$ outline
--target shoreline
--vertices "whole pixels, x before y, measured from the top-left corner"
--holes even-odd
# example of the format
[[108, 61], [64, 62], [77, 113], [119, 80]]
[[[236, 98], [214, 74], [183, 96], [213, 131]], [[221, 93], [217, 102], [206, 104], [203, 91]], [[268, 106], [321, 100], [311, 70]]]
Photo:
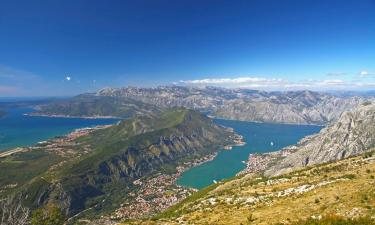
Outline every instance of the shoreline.
[[13, 148], [9, 150], [1, 151], [0, 152], [0, 159], [3, 158], [10, 156], [16, 153], [23, 152], [27, 151], [29, 147], [15, 147], [17, 148]]
[[238, 176], [250, 174], [256, 174], [265, 172], [271, 166], [269, 165], [279, 159], [285, 158], [287, 156], [295, 152], [298, 148], [296, 145], [290, 145], [276, 151], [264, 153], [253, 153], [249, 154], [248, 158], [244, 163], [246, 164], [246, 168], [245, 168], [236, 174], [235, 176]]
[[[312, 126], [325, 127], [330, 123], [324, 124], [304, 123], [295, 123], [275, 122], [256, 121], [248, 120], [232, 119], [223, 117], [219, 117], [211, 115], [205, 115], [208, 117], [212, 119], [224, 120], [233, 121], [246, 122], [260, 124], [285, 125], [306, 126]], [[72, 116], [61, 114], [46, 114], [40, 113], [42, 114], [36, 113], [26, 113], [23, 115], [28, 116], [38, 116], [42, 117], [61, 118], [71, 118], [92, 119], [117, 119], [121, 120], [127, 118], [115, 116], [98, 116], [100, 115], [92, 116]]]
[[49, 138], [45, 140], [39, 141], [37, 143], [25, 146], [19, 147], [10, 148], [3, 151], [0, 150], [0, 159], [5, 158], [12, 155], [16, 153], [23, 152], [31, 151], [40, 147], [40, 145], [45, 145], [50, 143], [57, 142], [62, 140], [66, 141], [67, 140], [72, 140], [77, 138], [81, 136], [97, 130], [106, 128], [111, 126], [113, 125], [96, 125], [92, 127], [87, 127], [77, 128], [71, 131], [66, 134]]
[[39, 117], [59, 118], [63, 118], [80, 119], [116, 119], [121, 120], [126, 118], [111, 116], [73, 116], [58, 114], [41, 114], [29, 113], [25, 113], [24, 116]]
[[[231, 137], [233, 143], [230, 145], [222, 146], [218, 147], [216, 151], [200, 158], [194, 159], [194, 160], [182, 163], [176, 167], [176, 172], [169, 174], [159, 173], [154, 176], [146, 178], [140, 178], [131, 182], [140, 188], [136, 191], [133, 191], [128, 194], [136, 199], [125, 201], [118, 209], [101, 219], [113, 221], [121, 219], [132, 219], [147, 218], [162, 212], [170, 207], [177, 204], [199, 190], [195, 188], [178, 184], [177, 181], [182, 175], [182, 174], [190, 169], [211, 161], [215, 159], [219, 153], [219, 151], [224, 151], [226, 146], [237, 146], [239, 142], [243, 143], [243, 136], [240, 135], [233, 132], [235, 134]], [[148, 196], [156, 196], [153, 198], [146, 200]], [[173, 190], [173, 194], [166, 194], [172, 190]]]
[[[176, 167], [176, 172], [170, 174], [158, 173], [150, 177], [140, 178], [132, 182], [134, 186], [139, 188], [137, 190], [131, 191], [128, 195], [133, 198], [122, 203], [120, 207], [113, 212], [103, 217], [102, 221], [108, 220], [113, 221], [124, 219], [131, 219], [150, 218], [155, 215], [162, 212], [170, 207], [177, 204], [199, 190], [194, 188], [177, 184], [177, 180], [181, 177], [182, 173], [194, 167], [210, 161], [217, 157], [218, 151], [200, 158], [198, 158], [192, 161], [182, 163]], [[154, 196], [151, 198], [148, 196]]]
[[182, 166], [178, 166], [176, 169], [177, 171], [176, 175], [178, 175], [177, 178], [174, 183], [177, 186], [184, 188], [190, 189], [195, 191], [199, 191], [199, 189], [193, 188], [191, 187], [178, 184], [177, 185], [177, 180], [181, 177], [184, 172], [188, 171], [188, 170], [201, 165], [208, 162], [213, 161], [217, 156], [219, 154], [218, 151], [217, 152], [210, 154], [202, 158], [197, 159], [191, 162], [184, 162]]
[[225, 120], [231, 121], [246, 122], [259, 124], [263, 124], [280, 125], [287, 125], [304, 126], [312, 126], [325, 127], [330, 123], [325, 124], [321, 124], [307, 123], [295, 123], [277, 122], [271, 122], [259, 121], [249, 120], [233, 119], [222, 117], [215, 116], [211, 115], [207, 115], [208, 117], [212, 119]]

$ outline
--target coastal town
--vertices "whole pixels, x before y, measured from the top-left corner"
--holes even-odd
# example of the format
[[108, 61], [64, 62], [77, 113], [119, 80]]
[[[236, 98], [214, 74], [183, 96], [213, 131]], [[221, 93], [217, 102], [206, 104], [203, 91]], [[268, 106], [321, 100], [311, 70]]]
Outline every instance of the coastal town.
[[259, 153], [249, 154], [248, 160], [244, 163], [246, 163], [246, 168], [236, 174], [237, 176], [247, 174], [255, 174], [263, 172], [271, 164], [269, 163], [275, 162], [275, 160], [283, 158], [292, 153], [296, 151], [296, 146], [288, 146], [278, 151], [266, 153]]
[[[217, 152], [199, 159], [197, 159], [192, 162], [186, 162], [176, 168], [176, 172], [173, 174], [157, 174], [153, 177], [143, 178], [133, 181], [134, 189], [133, 191], [129, 193], [130, 198], [125, 201], [108, 219], [115, 220], [132, 219], [148, 217], [164, 210], [180, 202], [198, 190], [192, 188], [184, 187], [176, 184], [176, 182], [183, 172], [191, 168], [212, 160], [217, 156]], [[101, 219], [105, 219], [105, 215], [104, 217]]]
[[[125, 201], [122, 206], [109, 216], [104, 216], [101, 218], [101, 222], [108, 221], [105, 223], [110, 224], [109, 220], [117, 221], [115, 220], [134, 219], [143, 218], [152, 216], [180, 202], [198, 190], [193, 188], [184, 187], [176, 184], [177, 179], [180, 177], [182, 173], [190, 168], [195, 167], [212, 160], [216, 157], [218, 153], [214, 153], [190, 162], [185, 162], [176, 168], [176, 172], [173, 174], [158, 174], [152, 177], [143, 178], [133, 181], [134, 189], [133, 191], [129, 193], [130, 198]], [[223, 147], [224, 150], [228, 150], [232, 149], [232, 146], [242, 146], [246, 144], [243, 139], [243, 135], [236, 134], [232, 128], [227, 128], [234, 134], [229, 138], [233, 141], [232, 145], [228, 145]]]

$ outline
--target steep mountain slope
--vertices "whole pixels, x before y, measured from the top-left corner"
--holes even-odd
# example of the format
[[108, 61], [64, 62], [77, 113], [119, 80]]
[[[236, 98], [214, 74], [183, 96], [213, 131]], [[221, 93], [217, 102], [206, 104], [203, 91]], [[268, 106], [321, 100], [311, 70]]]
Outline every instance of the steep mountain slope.
[[[3, 197], [18, 193], [25, 207], [34, 208], [50, 203], [57, 205], [65, 210], [66, 214], [70, 216], [95, 206], [98, 214], [101, 210], [110, 210], [119, 205], [133, 188], [133, 181], [160, 172], [168, 174], [175, 172], [178, 165], [185, 162], [211, 154], [217, 150], [220, 146], [232, 143], [232, 131], [214, 124], [212, 120], [194, 111], [183, 109], [173, 109], [156, 115], [138, 116], [132, 119], [126, 120], [107, 128], [99, 129], [77, 138], [70, 138], [60, 140], [0, 159], [0, 185], [3, 189], [0, 193]], [[23, 172], [27, 167], [27, 173]]]
[[336, 120], [342, 112], [351, 109], [361, 102], [361, 98], [337, 98], [330, 95], [306, 91], [307, 92], [288, 92], [276, 97], [271, 96], [269, 99], [258, 101], [240, 99], [230, 100], [228, 101], [220, 107], [214, 110], [214, 115], [220, 117], [241, 120], [278, 123], [307, 124], [315, 124], [322, 125]]
[[39, 111], [32, 114], [36, 115], [58, 116], [79, 117], [118, 117], [122, 118], [131, 117], [135, 115], [142, 115], [151, 113], [155, 113], [160, 111], [158, 107], [130, 99], [114, 97], [102, 96], [95, 96], [91, 94], [83, 94], [72, 98], [64, 100], [53, 101], [50, 103], [39, 106]]
[[277, 152], [249, 156], [248, 170], [229, 180], [210, 186], [194, 195], [151, 220], [141, 220], [129, 222], [129, 224], [268, 224], [291, 224], [303, 219], [334, 215], [341, 216], [350, 220], [356, 217], [365, 217], [366, 224], [375, 224], [373, 207], [375, 202], [374, 185], [375, 158], [373, 156], [375, 148], [375, 102], [365, 102], [354, 110], [343, 113], [336, 123], [332, 124], [325, 128], [318, 134], [304, 138], [297, 146], [290, 146]]
[[375, 103], [367, 102], [352, 111], [345, 112], [341, 115], [337, 122], [321, 130], [319, 134], [305, 138], [296, 146], [289, 148], [293, 152], [277, 163], [277, 164], [266, 171], [266, 175], [279, 174], [289, 170], [292, 168], [308, 166], [309, 165], [331, 161], [362, 153], [374, 147], [375, 145]]
[[[375, 159], [371, 154], [367, 154], [326, 164], [313, 166], [276, 177], [265, 177], [249, 175], [236, 177], [231, 180], [212, 185], [207, 188], [196, 193], [184, 201], [152, 219], [146, 220], [129, 221], [122, 224], [137, 224], [152, 225], [161, 224], [166, 225], [189, 224], [202, 225], [206, 224], [225, 225], [255, 224], [266, 225], [296, 224], [297, 221], [312, 218], [316, 219], [307, 224], [349, 224], [352, 219], [363, 217], [362, 221], [367, 223], [354, 223], [358, 224], [375, 224], [374, 215], [375, 191], [374, 187], [375, 177]], [[325, 216], [338, 216], [347, 218], [347, 222], [335, 223], [319, 223], [319, 219]]]
[[163, 107], [168, 107], [183, 106], [188, 108], [197, 109], [210, 112], [214, 116], [230, 119], [250, 121], [282, 123], [307, 124], [325, 124], [337, 119], [342, 112], [351, 109], [360, 103], [364, 101], [365, 97], [339, 97], [331, 94], [308, 91], [274, 92], [270, 92], [241, 89], [229, 89], [210, 87], [200, 88], [192, 87], [166, 86], [168, 87], [148, 88], [135, 88], [131, 87], [118, 89], [110, 88], [101, 90], [95, 95], [100, 96], [112, 96], [128, 98]]

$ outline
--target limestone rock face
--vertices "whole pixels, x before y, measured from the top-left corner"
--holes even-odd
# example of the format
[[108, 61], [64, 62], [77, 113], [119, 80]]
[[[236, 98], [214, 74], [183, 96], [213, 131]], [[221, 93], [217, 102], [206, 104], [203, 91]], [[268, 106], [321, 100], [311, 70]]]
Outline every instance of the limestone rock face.
[[314, 124], [325, 125], [338, 119], [342, 112], [352, 109], [360, 104], [373, 98], [369, 96], [335, 95], [321, 92], [305, 91], [284, 91], [286, 92], [274, 91], [270, 92], [245, 89], [229, 89], [213, 87], [161, 86], [154, 88], [139, 88], [135, 87], [117, 88], [106, 88], [94, 93], [83, 94], [66, 100], [52, 102], [41, 106], [39, 111], [34, 113], [38, 115], [48, 115], [88, 117], [114, 116], [115, 117], [131, 117], [135, 115], [144, 115], [159, 112], [164, 108], [184, 107], [190, 109], [198, 110], [219, 118], [247, 121], [278, 123], [301, 124]]
[[243, 89], [229, 89], [213, 87], [201, 87], [203, 88], [194, 87], [166, 86], [168, 87], [146, 88], [141, 88], [131, 87], [115, 89], [111, 88], [103, 89], [97, 92], [95, 96], [101, 96], [120, 97], [134, 100], [160, 107], [184, 107], [192, 109], [196, 109], [207, 112], [214, 116], [221, 118], [248, 121], [279, 123], [304, 124], [326, 124], [336, 120], [342, 112], [350, 110], [370, 97], [336, 96], [331, 94], [309, 91], [266, 92], [262, 91]]
[[319, 134], [308, 137], [303, 140], [295, 147], [296, 151], [286, 157], [279, 163], [266, 171], [266, 175], [275, 175], [287, 172], [293, 168], [303, 167], [309, 165], [327, 162], [340, 159], [359, 154], [372, 149], [375, 147], [375, 102], [368, 102], [361, 105], [353, 111], [344, 112], [336, 122], [321, 130]]

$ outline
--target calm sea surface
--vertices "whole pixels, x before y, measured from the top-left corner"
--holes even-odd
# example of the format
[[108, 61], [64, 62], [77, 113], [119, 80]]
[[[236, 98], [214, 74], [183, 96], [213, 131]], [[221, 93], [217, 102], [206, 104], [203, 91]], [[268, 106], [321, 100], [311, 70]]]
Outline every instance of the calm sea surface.
[[[238, 133], [244, 136], [244, 140], [248, 143], [244, 146], [238, 146], [229, 151], [225, 150], [219, 152], [218, 156], [214, 160], [190, 169], [182, 174], [182, 175], [176, 182], [181, 185], [200, 189], [213, 183], [214, 180], [218, 181], [222, 179], [232, 177], [247, 166], [242, 162], [247, 160], [250, 153], [261, 153], [275, 151], [289, 145], [297, 143], [302, 138], [308, 135], [319, 132], [322, 127], [321, 126], [299, 125], [286, 125], [276, 124], [258, 123], [235, 121], [229, 120], [215, 119], [217, 123], [228, 127], [232, 127]], [[273, 141], [273, 147], [271, 144]]]
[[32, 145], [40, 141], [46, 140], [53, 137], [66, 134], [78, 128], [88, 127], [110, 124], [117, 122], [119, 120], [113, 119], [91, 119], [69, 118], [57, 118], [43, 117], [25, 116], [24, 114], [33, 111], [30, 109], [22, 109], [19, 108], [7, 110], [8, 114], [4, 117], [0, 117], [0, 152], [11, 148]]

